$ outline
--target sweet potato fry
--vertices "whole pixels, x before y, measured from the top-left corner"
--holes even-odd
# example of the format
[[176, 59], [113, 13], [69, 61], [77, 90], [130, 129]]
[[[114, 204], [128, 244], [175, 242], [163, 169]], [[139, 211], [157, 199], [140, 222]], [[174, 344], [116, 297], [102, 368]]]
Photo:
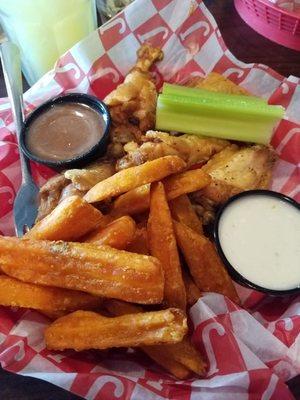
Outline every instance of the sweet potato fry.
[[96, 228], [102, 218], [102, 213], [79, 196], [72, 196], [66, 198], [47, 216], [36, 224], [24, 237], [32, 239], [49, 240], [60, 240], [73, 241], [86, 234]]
[[195, 211], [187, 195], [182, 195], [169, 202], [169, 206], [171, 211], [171, 213], [174, 219], [188, 226], [195, 231], [201, 234], [203, 234], [202, 224]]
[[187, 331], [187, 321], [184, 313], [180, 310], [174, 308], [166, 309], [166, 310], [125, 315], [112, 318], [108, 318], [96, 313], [87, 311], [78, 311], [58, 319], [45, 330], [45, 339], [47, 348], [55, 350], [74, 349], [78, 351], [90, 349], [105, 349], [113, 347], [131, 347], [167, 343], [176, 343], [182, 340]]
[[131, 217], [127, 216], [124, 216], [118, 219], [117, 219], [109, 224], [104, 228], [93, 231], [86, 236], [82, 238], [82, 241], [86, 243], [92, 243], [102, 245], [107, 245], [120, 250], [125, 249], [132, 241], [135, 235], [136, 227], [135, 221]]
[[50, 311], [39, 309], [38, 311], [49, 318], [49, 319], [53, 321], [66, 315], [70, 313], [69, 311]]
[[151, 185], [150, 194], [150, 210], [147, 228], [150, 254], [160, 260], [164, 271], [165, 280], [164, 299], [164, 304], [168, 307], [177, 307], [183, 310], [186, 310], [186, 296], [181, 269], [172, 220], [165, 193], [163, 184], [160, 182], [156, 182]]
[[142, 213], [149, 209], [150, 201], [150, 183], [142, 186], [138, 187], [127, 192], [120, 196], [114, 201], [112, 211], [112, 215], [128, 215], [126, 214], [132, 215]]
[[188, 378], [192, 374], [186, 367], [175, 360], [171, 352], [165, 351], [166, 345], [155, 345], [151, 346], [142, 346], [140, 349], [159, 365], [161, 365], [164, 369], [168, 371], [177, 378], [183, 380]]
[[191, 170], [180, 173], [169, 177], [163, 181], [168, 200], [171, 200], [183, 194], [190, 193], [201, 189], [208, 185], [212, 181], [209, 175], [205, 173], [202, 169], [194, 169], [196, 170]]
[[111, 299], [108, 299], [104, 300], [103, 306], [111, 315], [116, 316], [120, 316], [128, 314], [132, 314], [141, 313], [144, 311], [142, 307], [135, 304], [130, 304], [130, 303], [118, 300]]
[[[151, 346], [142, 346], [139, 348], [158, 364], [160, 365], [179, 379], [186, 379], [190, 375], [190, 371], [185, 367], [179, 363], [174, 359], [173, 354], [165, 354], [164, 350], [166, 345], [156, 345]], [[104, 306], [113, 316], [119, 316], [129, 314], [134, 314], [139, 313], [144, 311], [141, 307], [121, 301], [115, 300], [109, 300], [105, 301]]]
[[105, 214], [107, 215], [103, 215], [102, 218], [97, 226], [97, 229], [102, 229], [106, 227], [112, 222], [119, 218], [120, 217], [110, 214]]
[[201, 296], [201, 293], [199, 289], [196, 285], [189, 273], [189, 272], [183, 270], [183, 279], [185, 286], [187, 297], [187, 305], [189, 306], [193, 306], [198, 300]]
[[[208, 185], [211, 180], [210, 176], [200, 169], [195, 169], [176, 174], [173, 175], [164, 179], [163, 182], [168, 200], [172, 200], [182, 195], [199, 190]], [[142, 186], [131, 190], [117, 198], [113, 205], [112, 214], [119, 215], [123, 215], [127, 214], [134, 215], [145, 211], [149, 209], [150, 201], [150, 185], [144, 185]]]
[[223, 294], [235, 302], [239, 303], [240, 301], [232, 281], [225, 268], [221, 260], [217, 254], [213, 244], [204, 236], [197, 233], [180, 222], [174, 221], [174, 226], [178, 245], [183, 253], [191, 274], [197, 286], [201, 291], [210, 292], [215, 292]]
[[82, 292], [65, 289], [50, 287], [46, 287], [40, 286], [30, 283], [23, 282], [5, 275], [0, 275], [0, 304], [6, 306], [15, 306], [36, 309], [42, 309], [49, 312], [64, 311], [62, 310], [73, 311], [80, 309], [93, 309], [100, 306], [102, 303], [102, 299], [98, 297]]
[[[205, 371], [206, 365], [198, 351], [192, 345], [189, 337], [185, 337], [181, 342], [169, 345], [164, 345], [142, 346], [141, 349], [151, 358], [175, 376], [180, 379], [187, 378], [191, 371], [192, 371], [199, 375], [203, 375]], [[117, 316], [142, 312], [142, 308], [137, 306], [120, 301], [114, 300], [106, 300], [104, 306], [112, 315]]]
[[135, 253], [149, 255], [148, 238], [147, 231], [146, 227], [141, 227], [136, 229], [134, 238], [133, 238], [132, 242], [128, 245], [126, 249], [127, 251]]
[[39, 241], [26, 239], [0, 237], [0, 264], [3, 271], [7, 274], [23, 281], [44, 285], [60, 287], [87, 292], [95, 295], [116, 298], [139, 303], [160, 303], [163, 298], [164, 281], [162, 268], [160, 262], [155, 258], [114, 249], [107, 246], [102, 246], [86, 243], [78, 243]]
[[148, 346], [153, 350], [164, 352], [164, 357], [169, 358], [173, 357], [174, 360], [184, 366], [184, 367], [200, 376], [204, 376], [206, 369], [206, 363], [201, 356], [201, 355], [195, 348], [192, 344], [189, 337], [187, 335], [182, 341], [175, 344], [170, 344], [162, 346]]
[[87, 193], [84, 197], [89, 203], [100, 201], [119, 195], [130, 190], [148, 183], [160, 180], [170, 175], [181, 171], [185, 168], [186, 164], [182, 159], [176, 156], [165, 156], [143, 164], [123, 170], [97, 184], [91, 189]]

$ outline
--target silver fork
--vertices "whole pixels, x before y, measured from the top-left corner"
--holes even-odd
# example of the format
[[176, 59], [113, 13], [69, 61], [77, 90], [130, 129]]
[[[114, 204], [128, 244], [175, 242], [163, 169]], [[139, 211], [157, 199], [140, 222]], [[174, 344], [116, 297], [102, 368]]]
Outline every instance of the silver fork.
[[36, 218], [37, 212], [37, 202], [39, 189], [34, 182], [31, 175], [29, 161], [24, 154], [20, 146], [20, 137], [24, 119], [23, 93], [21, 72], [20, 55], [18, 47], [14, 44], [7, 41], [0, 44], [0, 53], [3, 71], [7, 92], [11, 105], [19, 151], [22, 177], [22, 183], [15, 199], [13, 208], [15, 232], [18, 237], [23, 236], [26, 231], [32, 227]]

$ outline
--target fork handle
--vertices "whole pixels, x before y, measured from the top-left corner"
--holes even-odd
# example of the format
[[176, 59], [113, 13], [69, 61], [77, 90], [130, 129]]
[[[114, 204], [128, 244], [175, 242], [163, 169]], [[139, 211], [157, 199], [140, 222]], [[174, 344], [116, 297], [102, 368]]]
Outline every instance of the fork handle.
[[20, 146], [19, 142], [19, 138], [17, 135], [19, 154], [21, 170], [21, 183], [24, 184], [28, 183], [33, 181], [31, 173], [30, 163], [29, 159], [25, 156]]
[[30, 162], [23, 152], [20, 145], [19, 138], [18, 134], [17, 133], [17, 138], [18, 144], [19, 154], [21, 170], [21, 183], [24, 184], [29, 183], [33, 181], [31, 173]]
[[16, 135], [18, 146], [20, 159], [22, 178], [22, 184], [32, 181], [29, 161], [21, 149], [20, 142], [21, 133], [24, 121], [24, 115], [23, 92], [21, 69], [20, 54], [18, 47], [11, 42], [7, 41], [0, 44], [0, 52], [3, 71], [7, 92], [11, 105], [13, 117], [15, 124]]

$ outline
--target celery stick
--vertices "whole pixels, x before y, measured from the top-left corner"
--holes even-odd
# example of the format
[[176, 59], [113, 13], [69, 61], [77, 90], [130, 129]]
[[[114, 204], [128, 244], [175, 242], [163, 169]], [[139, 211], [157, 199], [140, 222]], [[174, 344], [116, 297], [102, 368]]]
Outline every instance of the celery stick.
[[271, 106], [266, 103], [247, 101], [247, 96], [242, 96], [242, 100], [238, 100], [234, 98], [236, 96], [226, 95], [225, 99], [220, 98], [219, 96], [211, 97], [202, 96], [198, 97], [177, 96], [173, 95], [160, 94], [159, 97], [164, 104], [168, 104], [177, 109], [185, 108], [187, 112], [198, 114], [201, 110], [213, 115], [217, 112], [220, 113], [225, 113], [227, 117], [230, 115], [239, 117], [238, 112], [248, 116], [253, 115], [272, 116], [282, 116], [283, 108], [280, 106]]
[[178, 85], [174, 84], [164, 83], [162, 91], [162, 94], [169, 95], [178, 96], [193, 97], [220, 100], [226, 101], [226, 99], [230, 98], [232, 102], [238, 101], [244, 101], [250, 104], [250, 102], [267, 104], [267, 100], [258, 97], [233, 94], [229, 94], [217, 92], [210, 91], [206, 89], [198, 88], [192, 88]]
[[280, 106], [270, 106], [265, 103], [245, 102], [230, 101], [228, 98], [224, 103], [221, 98], [213, 99], [178, 96], [172, 96], [163, 94], [158, 97], [156, 120], [156, 129], [163, 130], [174, 130], [179, 132], [217, 137], [227, 139], [265, 144], [269, 143], [275, 124], [283, 117], [284, 109]]

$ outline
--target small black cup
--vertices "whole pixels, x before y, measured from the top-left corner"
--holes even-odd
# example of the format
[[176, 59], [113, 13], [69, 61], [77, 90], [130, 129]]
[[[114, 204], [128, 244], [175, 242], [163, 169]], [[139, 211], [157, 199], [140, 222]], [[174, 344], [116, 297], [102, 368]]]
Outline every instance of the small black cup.
[[255, 195], [256, 196], [260, 196], [260, 195], [273, 197], [278, 198], [283, 201], [295, 207], [300, 211], [300, 204], [291, 198], [283, 194], [269, 190], [249, 190], [233, 196], [220, 208], [216, 216], [214, 227], [214, 237], [218, 253], [233, 280], [240, 284], [249, 288], [275, 296], [290, 295], [300, 293], [300, 288], [298, 287], [292, 289], [284, 290], [275, 290], [262, 287], [250, 281], [241, 275], [228, 260], [223, 251], [222, 248], [219, 237], [219, 223], [222, 215], [226, 208], [234, 202], [239, 200], [241, 198]]
[[[111, 121], [109, 110], [103, 102], [97, 98], [86, 94], [76, 93], [70, 93], [72, 94], [60, 95], [44, 103], [38, 107], [29, 115], [24, 124], [21, 134], [20, 142], [22, 150], [27, 157], [35, 162], [47, 165], [53, 168], [60, 169], [66, 168], [81, 167], [86, 164], [103, 155], [106, 151], [109, 140], [109, 133]], [[31, 123], [43, 113], [49, 109], [54, 105], [59, 104], [64, 104], [66, 103], [74, 103], [87, 105], [98, 113], [101, 114], [105, 123], [105, 127], [103, 135], [98, 143], [97, 143], [85, 153], [67, 160], [53, 161], [42, 159], [30, 152], [26, 146], [26, 142], [25, 138]]]

